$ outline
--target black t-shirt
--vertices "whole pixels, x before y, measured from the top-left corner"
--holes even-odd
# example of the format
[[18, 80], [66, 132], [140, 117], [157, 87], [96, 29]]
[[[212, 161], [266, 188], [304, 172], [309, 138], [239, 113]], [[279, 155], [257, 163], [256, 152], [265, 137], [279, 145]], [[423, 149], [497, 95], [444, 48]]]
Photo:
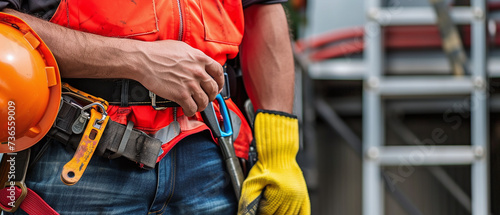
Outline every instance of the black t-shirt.
[[[0, 10], [6, 8], [10, 8], [29, 14], [39, 17], [43, 19], [48, 20], [54, 15], [57, 8], [61, 0], [0, 0]], [[282, 3], [288, 0], [242, 0], [243, 6], [245, 8], [253, 4], [265, 4]]]

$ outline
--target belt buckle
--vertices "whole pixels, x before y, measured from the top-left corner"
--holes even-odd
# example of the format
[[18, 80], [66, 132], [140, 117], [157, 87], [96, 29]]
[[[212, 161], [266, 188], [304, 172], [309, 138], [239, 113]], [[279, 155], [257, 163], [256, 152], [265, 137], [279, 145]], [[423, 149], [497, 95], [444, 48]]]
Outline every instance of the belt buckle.
[[151, 100], [152, 107], [156, 110], [164, 110], [168, 107], [160, 107], [156, 105], [156, 94], [150, 91], [149, 92], [149, 96]]
[[[10, 182], [6, 182], [4, 188], [10, 186], [14, 186], [18, 187], [21, 189], [21, 193], [19, 197], [15, 200], [14, 205], [14, 206], [9, 209], [3, 208], [1, 209], [3, 210], [6, 212], [11, 213], [15, 212], [20, 206], [21, 204], [24, 200], [27, 195], [27, 188], [25, 183], [23, 182], [25, 181], [12, 181]], [[11, 182], [14, 182], [14, 184], [12, 185]], [[1, 213], [1, 210], [0, 211]]]

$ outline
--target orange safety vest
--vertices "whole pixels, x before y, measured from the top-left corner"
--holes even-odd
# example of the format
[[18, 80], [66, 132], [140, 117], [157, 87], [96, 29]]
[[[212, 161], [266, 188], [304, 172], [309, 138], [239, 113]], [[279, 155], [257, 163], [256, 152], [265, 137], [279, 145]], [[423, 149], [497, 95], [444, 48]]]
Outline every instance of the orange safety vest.
[[[241, 0], [191, 1], [187, 0], [62, 0], [56, 12], [52, 18], [51, 22], [76, 30], [112, 37], [120, 37], [145, 41], [168, 40], [181, 40], [193, 47], [202, 51], [223, 65], [227, 59], [234, 58], [238, 52], [238, 47], [242, 39], [244, 26], [243, 11]], [[131, 106], [127, 107], [109, 106], [108, 113], [112, 120], [124, 124], [128, 121], [134, 122], [136, 128], [149, 134], [153, 134], [160, 129], [168, 125], [174, 120], [172, 107], [161, 111], [156, 111], [150, 106]], [[163, 152], [159, 157], [158, 162], [178, 142], [185, 137], [209, 129], [203, 122], [199, 113], [192, 117], [185, 117], [180, 107], [177, 113], [177, 120], [181, 126], [181, 134], [162, 146]], [[236, 113], [242, 121], [239, 134], [234, 143], [237, 156], [247, 159], [249, 146], [252, 136], [251, 130], [242, 113], [229, 98], [226, 102], [229, 109]]]

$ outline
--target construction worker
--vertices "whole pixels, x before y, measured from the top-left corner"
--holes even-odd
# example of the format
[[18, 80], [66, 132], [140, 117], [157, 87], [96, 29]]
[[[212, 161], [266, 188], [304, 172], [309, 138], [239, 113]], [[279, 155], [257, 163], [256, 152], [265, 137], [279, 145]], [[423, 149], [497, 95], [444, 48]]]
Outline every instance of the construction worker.
[[[298, 149], [298, 122], [292, 111], [294, 80], [294, 69], [286, 18], [281, 3], [285, 0], [174, 1], [156, 0], [151, 1], [133, 0], [128, 1], [94, 0], [0, 0], [0, 10], [24, 20], [44, 41], [55, 57], [63, 80], [80, 90], [109, 101], [107, 112], [111, 120], [126, 125], [130, 123], [136, 128], [154, 137], [163, 129], [178, 125], [179, 129], [162, 145], [155, 170], [144, 170], [123, 157], [113, 159], [94, 155], [80, 181], [72, 186], [63, 185], [60, 178], [63, 167], [73, 156], [74, 152], [51, 138], [42, 140], [31, 148], [33, 159], [26, 177], [26, 184], [56, 211], [63, 214], [310, 214], [310, 205], [306, 185], [301, 171], [295, 160]], [[224, 89], [224, 63], [239, 53], [245, 86], [256, 111], [253, 132], [232, 100], [227, 100], [228, 107], [240, 120], [241, 126], [233, 144], [239, 157], [248, 159], [248, 146], [254, 137], [259, 158], [244, 181], [239, 201], [235, 196], [227, 176], [220, 151], [199, 114]], [[15, 214], [23, 214], [22, 209]]]

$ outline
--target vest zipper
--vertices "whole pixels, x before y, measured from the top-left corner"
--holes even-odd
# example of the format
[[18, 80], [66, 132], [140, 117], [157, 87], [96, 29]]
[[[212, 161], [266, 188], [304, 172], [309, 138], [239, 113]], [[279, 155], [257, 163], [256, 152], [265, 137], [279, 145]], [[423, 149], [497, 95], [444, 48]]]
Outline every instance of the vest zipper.
[[179, 11], [179, 18], [180, 22], [179, 27], [179, 33], [178, 40], [181, 41], [182, 41], [183, 37], [183, 18], [181, 6], [181, 2], [180, 1], [182, 0], [177, 0], [178, 7]]

